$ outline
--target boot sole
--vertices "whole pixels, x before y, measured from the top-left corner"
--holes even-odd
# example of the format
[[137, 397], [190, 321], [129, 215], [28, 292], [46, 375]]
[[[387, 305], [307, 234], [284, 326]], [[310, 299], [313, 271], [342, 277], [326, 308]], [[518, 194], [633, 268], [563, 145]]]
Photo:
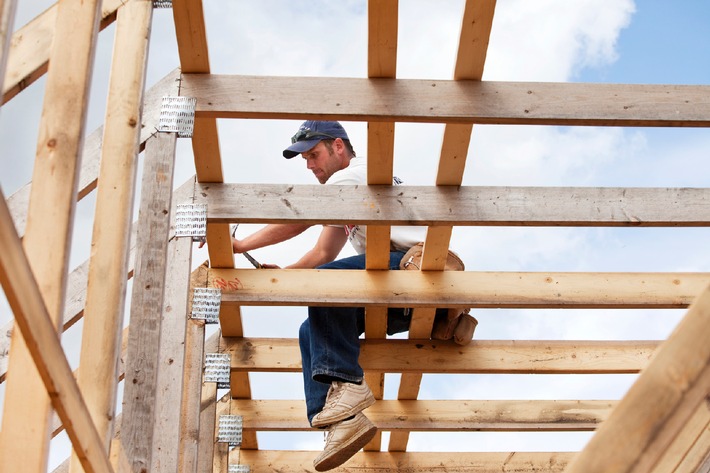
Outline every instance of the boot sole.
[[326, 427], [335, 423], [343, 420], [353, 416], [367, 408], [373, 405], [376, 401], [373, 396], [369, 396], [359, 404], [344, 412], [336, 416], [325, 419], [313, 419], [311, 425], [311, 426], [315, 428]]
[[314, 463], [315, 470], [321, 472], [333, 469], [343, 464], [354, 455], [370, 441], [375, 435], [377, 431], [377, 427], [371, 424], [353, 436], [350, 442], [342, 447], [342, 448], [329, 457], [324, 457], [318, 464]]

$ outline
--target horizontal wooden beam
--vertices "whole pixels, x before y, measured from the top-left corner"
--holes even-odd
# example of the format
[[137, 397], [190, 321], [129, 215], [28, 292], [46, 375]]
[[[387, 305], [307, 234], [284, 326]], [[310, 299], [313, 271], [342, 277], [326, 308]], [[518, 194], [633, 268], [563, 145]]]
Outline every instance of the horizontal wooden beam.
[[710, 188], [614, 188], [558, 187], [393, 186], [389, 185], [353, 186], [292, 185], [264, 184], [254, 185], [198, 183], [196, 201], [208, 205], [208, 219], [213, 222], [287, 223], [334, 224], [438, 225], [553, 226], [710, 226]]
[[[366, 411], [368, 418], [382, 430], [437, 431], [591, 431], [607, 417], [615, 401], [547, 400], [379, 400]], [[238, 413], [243, 417], [243, 429], [259, 431], [301, 431], [312, 430], [305, 416], [305, 404], [303, 400], [247, 400], [233, 399], [230, 411]]]
[[[359, 452], [349, 460], [345, 466], [336, 471], [366, 473], [378, 473], [388, 471], [398, 471], [410, 473], [427, 473], [443, 471], [450, 473], [497, 473], [504, 472], [527, 473], [561, 473], [574, 456], [575, 452], [488, 452], [484, 453], [460, 452]], [[314, 473], [313, 460], [320, 452], [276, 450], [272, 451], [242, 449], [239, 453], [239, 463], [249, 465], [252, 471], [278, 471], [282, 473]]]
[[338, 270], [335, 278], [331, 270], [275, 269], [209, 269], [206, 287], [221, 288], [223, 304], [290, 306], [297, 305], [422, 307], [539, 308], [686, 308], [710, 281], [710, 273], [573, 273], [513, 272]]
[[574, 125], [579, 126], [661, 126], [710, 127], [710, 86], [579, 83], [562, 83], [431, 80], [376, 78], [273, 77], [230, 75], [184, 74], [180, 94], [197, 98], [197, 116], [225, 118], [298, 119], [335, 119], [351, 121], [380, 121], [446, 123]]
[[[426, 373], [495, 374], [606, 374], [635, 373], [644, 368], [660, 341], [594, 341], [476, 340], [463, 347], [447, 341], [389, 339], [389, 340], [366, 339], [361, 342], [360, 363], [365, 370], [397, 373], [418, 372]], [[248, 371], [267, 372], [300, 372], [301, 360], [297, 339], [249, 338], [225, 339], [225, 351], [232, 354], [232, 372]]]

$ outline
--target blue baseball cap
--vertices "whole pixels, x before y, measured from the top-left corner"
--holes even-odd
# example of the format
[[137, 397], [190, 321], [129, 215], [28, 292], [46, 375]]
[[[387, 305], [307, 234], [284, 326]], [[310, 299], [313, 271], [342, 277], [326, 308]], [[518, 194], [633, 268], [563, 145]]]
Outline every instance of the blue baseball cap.
[[323, 140], [340, 138], [344, 140], [349, 140], [347, 133], [339, 122], [335, 121], [313, 121], [309, 120], [302, 123], [298, 131], [291, 139], [292, 144], [283, 151], [283, 157], [290, 159], [302, 153], [311, 149]]

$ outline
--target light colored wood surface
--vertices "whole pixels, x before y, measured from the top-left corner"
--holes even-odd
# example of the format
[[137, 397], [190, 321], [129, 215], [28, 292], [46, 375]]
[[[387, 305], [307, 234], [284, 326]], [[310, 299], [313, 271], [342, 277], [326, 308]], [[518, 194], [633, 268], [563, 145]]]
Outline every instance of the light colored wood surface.
[[581, 472], [589, 473], [640, 472], [650, 471], [701, 403], [707, 403], [707, 396], [710, 391], [710, 337], [710, 286], [698, 297], [681, 321], [608, 418], [566, 471], [570, 473]]
[[4, 90], [3, 86], [8, 59], [11, 38], [14, 25], [17, 2], [16, 0], [0, 0], [0, 90]]
[[[289, 223], [298, 222], [314, 224], [357, 224], [426, 225], [588, 226], [710, 226], [710, 188], [620, 188], [616, 187], [582, 188], [567, 187], [407, 186], [358, 186], [198, 184], [196, 202], [207, 204], [209, 222]], [[323, 201], [335, 202], [339, 205], [322, 206]]]
[[[7, 300], [15, 315], [16, 326], [20, 329], [26, 349], [34, 365], [32, 369], [41, 377], [42, 391], [29, 393], [35, 400], [41, 395], [50, 401], [65, 425], [74, 450], [86, 472], [111, 472], [107, 451], [93, 423], [88, 409], [82, 397], [56, 332], [56, 327], [43, 302], [43, 296], [22, 247], [21, 241], [14, 228], [9, 211], [3, 197], [0, 207], [0, 242], [4, 250], [0, 253], [0, 282]], [[3, 442], [0, 446], [1, 472], [28, 471], [32, 457], [18, 457], [20, 449], [16, 443], [19, 439], [9, 436], [18, 429], [8, 421], [7, 427], [3, 429]], [[46, 464], [47, 458], [36, 458], [36, 464]], [[43, 442], [28, 447], [46, 447]], [[47, 453], [35, 451], [35, 456]], [[15, 377], [16, 382], [21, 382], [23, 378]], [[31, 373], [21, 373], [26, 377]]]
[[[55, 33], [55, 24], [57, 17], [57, 4], [54, 4], [31, 21], [13, 34], [7, 70], [2, 88], [2, 103], [5, 103], [46, 73], [49, 61], [49, 54]], [[126, 0], [103, 0], [102, 5], [100, 29], [104, 29], [115, 20], [117, 10]]]
[[702, 402], [695, 412], [669, 446], [654, 467], [651, 473], [674, 472], [696, 472], [710, 446], [710, 406]]
[[[497, 400], [379, 400], [365, 411], [368, 418], [381, 430], [443, 431], [586, 431], [595, 429], [608, 415], [614, 405], [615, 401], [589, 401], [543, 400], [531, 401]], [[302, 431], [311, 429], [304, 414], [306, 409], [302, 400], [232, 400], [232, 411], [243, 415], [244, 430], [269, 431]]]
[[[461, 452], [359, 452], [340, 469], [331, 470], [337, 473], [354, 472], [368, 473], [398, 471], [405, 471], [409, 473], [427, 473], [444, 470], [448, 473], [498, 473], [502, 471], [520, 473], [561, 473], [575, 453], [569, 452], [550, 453], [544, 452], [501, 452], [483, 453]], [[271, 451], [242, 451], [240, 461], [251, 466], [252, 471], [272, 471], [276, 469], [281, 473], [311, 473], [315, 471], [312, 464], [314, 458], [320, 452], [279, 450]]]
[[[395, 121], [399, 122], [606, 126], [663, 126], [710, 127], [710, 86], [580, 83], [565, 83], [425, 80], [415, 79], [378, 79], [299, 77], [276, 77], [224, 75], [184, 74], [180, 95], [197, 97], [197, 116], [217, 118], [304, 119], [334, 119], [353, 121]], [[249, 89], [249, 94], [239, 93]]]
[[[153, 9], [151, 0], [133, 0], [118, 11], [115, 43], [104, 131], [100, 174], [102, 178], [97, 194], [88, 282], [81, 342], [80, 367], [78, 371], [78, 382], [97, 429], [103, 440], [105, 452], [109, 450], [112, 437], [112, 426], [116, 413], [117, 368], [121, 350], [121, 334], [123, 326], [131, 231], [115, 231], [115, 228], [131, 229], [139, 146], [139, 135], [150, 29]], [[74, 473], [83, 473], [81, 465], [73, 454], [70, 471]]]
[[[56, 65], [47, 76], [33, 177], [34, 186], [30, 195], [27, 228], [22, 242], [52, 324], [58, 332], [62, 321], [78, 176], [87, 110], [89, 90], [100, 11], [100, 2], [96, 0], [65, 0], [59, 4], [50, 56]], [[48, 459], [49, 427], [52, 406], [22, 337], [15, 333], [11, 343], [11, 351], [3, 410], [0, 452], [13, 452], [0, 454], [0, 471], [45, 472]], [[47, 235], [54, 235], [48, 241]]]
[[[442, 342], [427, 340], [362, 340], [361, 345], [360, 364], [365, 369], [387, 372], [451, 373], [470, 374], [481, 373], [496, 374], [603, 374], [636, 373], [647, 365], [649, 359], [660, 342], [654, 341], [582, 341], [474, 340], [468, 345], [461, 346], [449, 341]], [[225, 339], [226, 351], [232, 354], [232, 371], [277, 372], [298, 372], [301, 368], [297, 339], [244, 338], [240, 339]]]
[[176, 133], [158, 133], [148, 141], [146, 148], [138, 223], [137, 250], [130, 316], [131, 329], [129, 333], [126, 372], [122, 410], [124, 417], [133, 421], [124, 423], [121, 443], [126, 462], [131, 471], [152, 471], [153, 466], [152, 449], [155, 426], [157, 386], [161, 322], [164, 297], [168, 240], [170, 221], [176, 138]]
[[303, 305], [425, 307], [587, 308], [683, 308], [688, 306], [710, 281], [710, 273], [560, 273], [437, 271], [374, 271], [338, 270], [338, 278], [333, 278], [330, 270], [304, 270], [210, 269], [208, 287], [222, 288], [222, 304], [239, 303], [245, 305]]

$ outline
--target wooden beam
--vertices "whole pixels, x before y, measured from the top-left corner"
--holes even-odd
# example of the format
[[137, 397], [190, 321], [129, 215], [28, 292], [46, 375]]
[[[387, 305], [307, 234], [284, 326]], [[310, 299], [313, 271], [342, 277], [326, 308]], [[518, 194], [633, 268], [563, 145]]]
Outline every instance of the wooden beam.
[[587, 473], [642, 472], [650, 471], [701, 403], [706, 402], [710, 387], [710, 346], [707, 342], [710, 337], [710, 286], [700, 294], [669, 338], [660, 346], [652, 360], [594, 436], [568, 467], [567, 473], [583, 472]]
[[[434, 432], [447, 431], [585, 431], [594, 430], [608, 415], [614, 405], [615, 401], [542, 400], [379, 400], [365, 412], [369, 419], [381, 430]], [[232, 400], [232, 411], [243, 415], [243, 429], [259, 431], [308, 431], [312, 430], [304, 414], [304, 402], [300, 400]]]
[[444, 271], [374, 271], [338, 270], [338, 277], [334, 278], [330, 270], [304, 270], [210, 269], [208, 286], [222, 289], [222, 304], [237, 303], [244, 305], [298, 305], [423, 307], [538, 308], [686, 308], [710, 281], [710, 273], [551, 273]]
[[[13, 34], [12, 39], [8, 65], [2, 90], [2, 103], [5, 103], [30, 85], [47, 72], [51, 47], [55, 34], [55, 26], [59, 2], [57, 2]], [[114, 21], [118, 9], [126, 0], [103, 0], [102, 5], [100, 28], [102, 30]]]
[[[599, 341], [475, 340], [463, 347], [447, 341], [389, 339], [385, 340], [362, 340], [360, 362], [363, 368], [378, 371], [398, 373], [420, 372], [424, 373], [495, 374], [604, 374], [636, 373], [647, 365], [649, 359], [658, 345], [659, 341]], [[225, 339], [226, 351], [232, 354], [232, 372], [297, 372], [301, 370], [297, 339], [244, 338], [240, 339]]]
[[[86, 303], [82, 335], [78, 382], [97, 429], [103, 440], [105, 451], [109, 450], [112, 437], [112, 426], [116, 411], [117, 367], [120, 355], [126, 291], [135, 185], [139, 148], [141, 115], [149, 39], [153, 7], [151, 0], [131, 0], [118, 13], [115, 43], [110, 79], [102, 149], [101, 170], [102, 181], [97, 193]], [[74, 455], [69, 470], [74, 473], [82, 473], [81, 466]]]
[[[100, 14], [100, 0], [66, 0], [59, 3], [56, 24], [56, 36], [52, 44], [50, 56], [55, 65], [47, 78], [33, 177], [35, 184], [30, 197], [27, 227], [23, 243], [31, 269], [36, 279], [52, 323], [57, 331], [61, 328], [79, 168], [96, 39]], [[49, 437], [48, 427], [51, 416], [51, 405], [29, 351], [22, 337], [15, 333], [12, 343], [2, 422], [2, 444], [0, 450], [0, 468], [6, 471], [45, 472], [48, 459]]]
[[710, 406], [706, 403], [702, 403], [666, 450], [653, 468], [652, 473], [672, 472], [681, 473], [696, 473], [705, 457], [710, 451]]
[[[150, 88], [145, 94], [140, 131], [140, 148], [143, 149], [145, 141], [154, 133], [158, 125], [162, 97], [168, 95], [178, 95], [179, 70], [175, 69]], [[96, 188], [98, 182], [102, 144], [103, 127], [99, 127], [88, 136], [84, 142], [82, 154], [82, 159], [77, 196], [77, 200], [80, 200]], [[7, 199], [18, 233], [22, 236], [25, 230], [31, 187], [31, 182], [26, 184]]]
[[[208, 204], [208, 221], [223, 223], [235, 222], [264, 223], [352, 224], [429, 225], [555, 226], [710, 226], [710, 188], [602, 188], [564, 187], [388, 186], [334, 186], [269, 184], [249, 185], [227, 184], [199, 184], [196, 193], [196, 202]], [[337, 206], [323, 206], [323, 201], [338, 202]]]
[[[0, 206], [0, 242], [4, 250], [0, 253], [0, 280], [6, 297], [12, 309], [26, 347], [43, 385], [45, 397], [49, 394], [52, 405], [64, 423], [73, 448], [86, 472], [112, 472], [107, 452], [94, 425], [56, 333], [56, 328], [44, 304], [41, 292], [14, 226], [3, 196]], [[3, 444], [0, 450], [3, 471], [30, 471], [21, 467], [15, 470], [5, 468], [15, 462], [31, 462], [29, 457], [15, 457], [22, 446], [17, 444], [18, 439], [9, 436], [16, 431], [14, 424], [9, 423], [3, 430]], [[46, 428], [34, 425], [33, 427], [46, 433]], [[20, 373], [27, 378], [31, 373]], [[19, 377], [12, 380], [24, 381]]]
[[[448, 473], [498, 473], [503, 471], [521, 473], [561, 473], [575, 453], [571, 452], [550, 453], [544, 452], [498, 452], [482, 453], [460, 452], [361, 452], [354, 455], [340, 471], [370, 473], [389, 471], [405, 471], [409, 473], [427, 473], [444, 470]], [[278, 450], [270, 451], [259, 450], [249, 451], [241, 450], [240, 455], [241, 463], [250, 465], [252, 471], [278, 471], [282, 473], [313, 473], [313, 459], [319, 452]]]
[[161, 321], [166, 274], [166, 264], [170, 217], [176, 138], [175, 133], [158, 133], [147, 143], [139, 214], [136, 265], [131, 303], [131, 328], [129, 335], [123, 409], [124, 418], [132, 420], [124, 423], [122, 437], [122, 451], [127, 462], [119, 462], [129, 466], [132, 471], [153, 471], [152, 447], [155, 425], [156, 382], [158, 374]]
[[10, 41], [14, 25], [16, 8], [17, 3], [16, 0], [0, 0], [0, 90], [3, 90], [4, 79], [10, 47]]
[[430, 80], [380, 78], [376, 79], [184, 74], [180, 94], [197, 98], [197, 116], [215, 118], [303, 119], [335, 119], [353, 121], [387, 121], [433, 123], [523, 124], [578, 126], [661, 126], [710, 127], [710, 86], [582, 83], [562, 83]]

